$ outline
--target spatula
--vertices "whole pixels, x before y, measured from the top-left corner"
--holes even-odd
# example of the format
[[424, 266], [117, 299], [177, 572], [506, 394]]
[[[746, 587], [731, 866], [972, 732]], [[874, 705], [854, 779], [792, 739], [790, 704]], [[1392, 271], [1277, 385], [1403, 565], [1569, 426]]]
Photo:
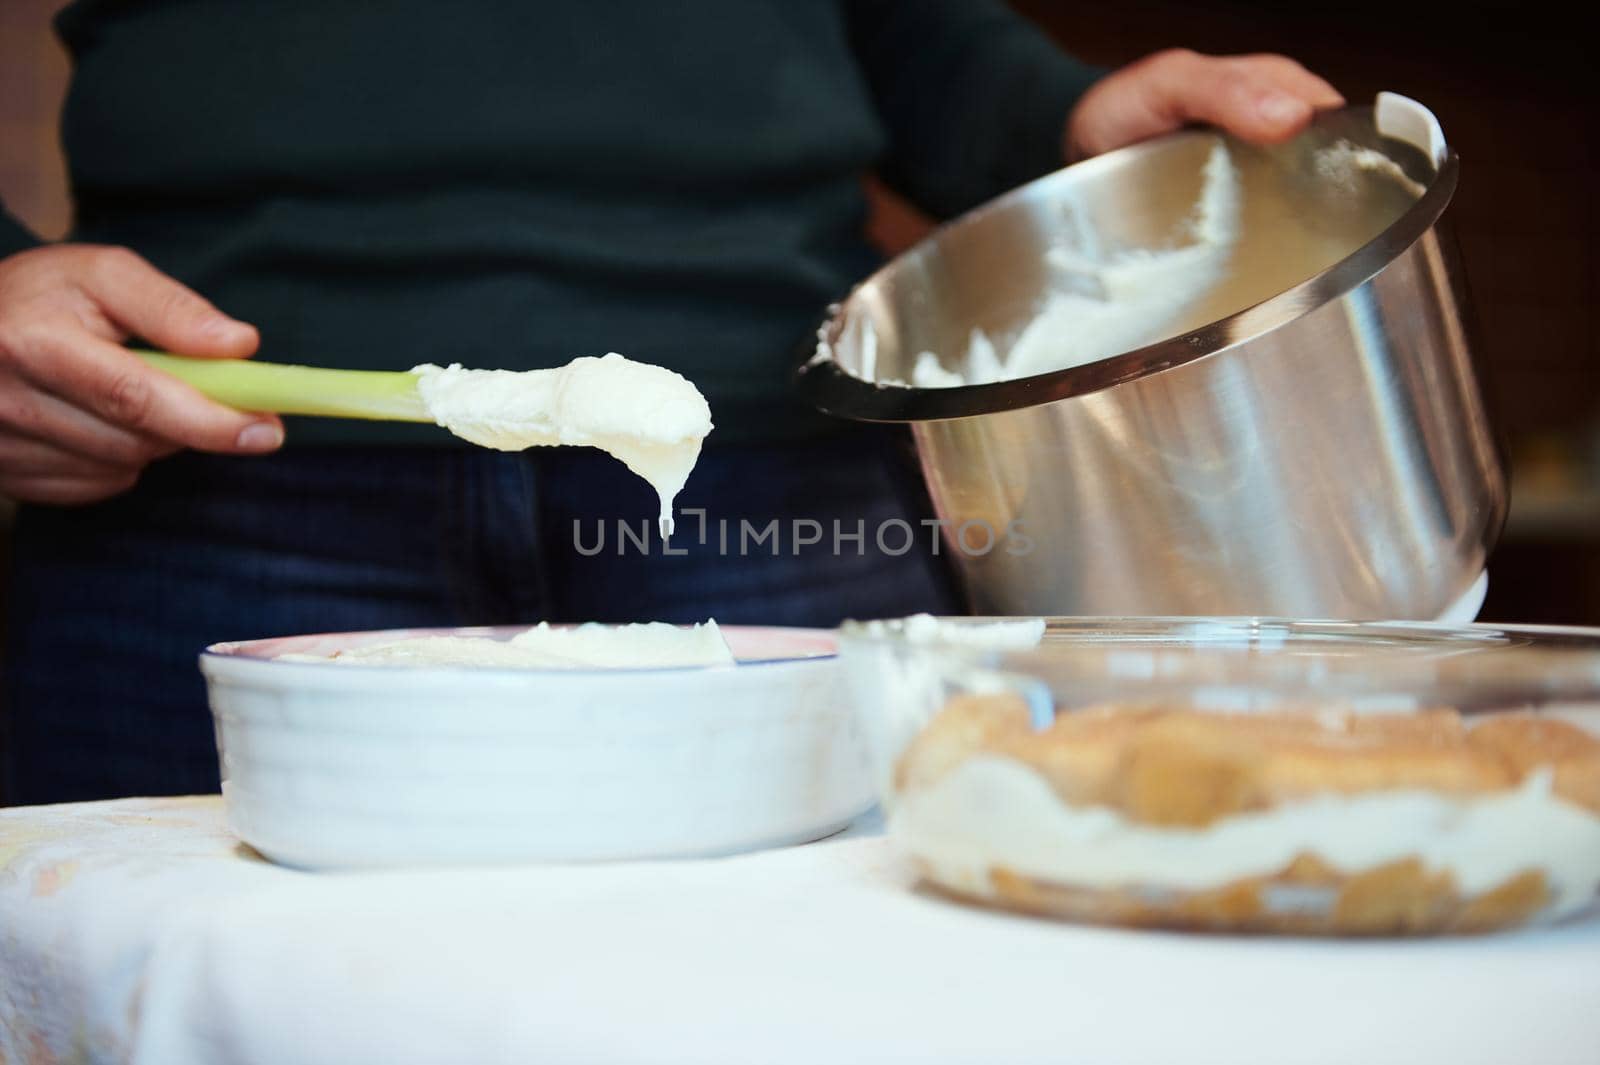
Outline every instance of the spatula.
[[296, 415], [433, 423], [433, 419], [417, 391], [419, 377], [409, 372], [343, 370], [232, 359], [195, 358], [135, 349], [135, 354], [154, 368], [181, 379], [212, 400], [243, 410]]

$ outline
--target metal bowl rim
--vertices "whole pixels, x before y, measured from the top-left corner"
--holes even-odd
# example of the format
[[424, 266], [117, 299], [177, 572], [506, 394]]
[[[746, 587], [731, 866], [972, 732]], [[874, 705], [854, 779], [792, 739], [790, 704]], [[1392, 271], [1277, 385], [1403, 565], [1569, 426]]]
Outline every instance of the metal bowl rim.
[[[937, 389], [885, 386], [854, 377], [832, 359], [816, 359], [817, 349], [806, 351], [793, 377], [800, 396], [828, 414], [861, 421], [902, 422], [956, 419], [1017, 410], [1085, 395], [1173, 369], [1239, 346], [1284, 327], [1348, 293], [1395, 261], [1436, 225], [1454, 195], [1459, 173], [1459, 156], [1449, 147], [1422, 195], [1402, 215], [1371, 240], [1323, 270], [1265, 300], [1177, 336], [1071, 368], [1006, 381]], [[1121, 148], [1066, 167], [1010, 191], [951, 220], [856, 284], [844, 299], [831, 306], [816, 332], [819, 347], [838, 343], [844, 327], [846, 311], [862, 290], [895, 272], [949, 231], [980, 224], [986, 216], [1015, 205], [1042, 186], [1075, 178], [1175, 139], [1214, 136], [1212, 132], [1189, 130]], [[1372, 113], [1372, 106], [1341, 109], [1337, 114]]]

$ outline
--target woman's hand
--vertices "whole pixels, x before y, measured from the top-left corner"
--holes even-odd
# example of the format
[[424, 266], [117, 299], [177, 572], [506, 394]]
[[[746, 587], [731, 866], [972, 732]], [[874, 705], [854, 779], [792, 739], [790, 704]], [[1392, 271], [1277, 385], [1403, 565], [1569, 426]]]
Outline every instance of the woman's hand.
[[175, 353], [222, 358], [248, 358], [259, 341], [255, 328], [230, 318], [126, 248], [63, 244], [22, 252], [0, 260], [0, 492], [18, 500], [59, 504], [89, 503], [129, 489], [147, 463], [184, 447], [223, 453], [260, 454], [281, 446], [283, 427], [275, 416], [242, 413], [214, 403], [176, 379], [152, 369], [120, 345], [132, 334]]
[[1178, 129], [1193, 122], [1217, 126], [1246, 140], [1267, 143], [1287, 140], [1306, 126], [1316, 110], [1342, 106], [1345, 99], [1328, 83], [1287, 57], [1269, 54], [1225, 57], [1207, 56], [1181, 49], [1158, 52], [1114, 72], [1090, 88], [1069, 116], [1066, 137], [1067, 161], [1075, 161]]

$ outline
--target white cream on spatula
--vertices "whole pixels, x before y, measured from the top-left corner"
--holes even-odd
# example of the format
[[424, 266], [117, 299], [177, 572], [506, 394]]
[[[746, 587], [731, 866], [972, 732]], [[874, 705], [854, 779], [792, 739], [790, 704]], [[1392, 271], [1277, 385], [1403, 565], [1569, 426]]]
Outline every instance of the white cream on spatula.
[[478, 445], [504, 451], [517, 451], [536, 446], [594, 446], [612, 455], [653, 486], [660, 500], [659, 524], [664, 538], [673, 531], [672, 504], [696, 463], [704, 440], [713, 428], [708, 404], [692, 382], [673, 371], [610, 353], [601, 358], [581, 357], [562, 367], [532, 371], [478, 370], [425, 364], [414, 368], [418, 392], [431, 418], [455, 435]]

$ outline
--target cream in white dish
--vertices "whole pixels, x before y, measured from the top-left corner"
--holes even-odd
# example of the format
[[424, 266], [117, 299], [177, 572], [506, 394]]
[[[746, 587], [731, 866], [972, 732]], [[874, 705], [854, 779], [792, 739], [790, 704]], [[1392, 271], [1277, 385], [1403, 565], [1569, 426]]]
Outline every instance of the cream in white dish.
[[1141, 824], [1108, 807], [1068, 805], [1032, 768], [998, 754], [972, 755], [932, 784], [908, 788], [892, 795], [888, 823], [891, 836], [941, 884], [980, 897], [997, 897], [990, 875], [996, 867], [1044, 881], [1092, 889], [1147, 887], [1200, 891], [1279, 872], [1301, 854], [1312, 853], [1343, 874], [1355, 874], [1413, 856], [1431, 871], [1449, 873], [1459, 891], [1470, 895], [1489, 890], [1530, 869], [1543, 872], [1552, 897], [1542, 916], [1553, 919], [1572, 913], [1593, 900], [1600, 885], [1600, 817], [1552, 793], [1549, 770], [1534, 771], [1515, 789], [1464, 797], [1413, 789], [1322, 796], [1226, 817], [1202, 828], [1170, 828]]
[[672, 504], [696, 463], [705, 438], [713, 429], [709, 405], [691, 381], [670, 370], [610, 353], [600, 358], [582, 356], [561, 367], [536, 371], [478, 370], [425, 364], [414, 368], [420, 396], [431, 418], [457, 436], [484, 447], [514, 452], [535, 446], [594, 446], [614, 456], [653, 486], [660, 500], [660, 527], [664, 537], [673, 530]]
[[447, 636], [422, 636], [351, 648], [329, 656], [290, 654], [278, 656], [277, 661], [318, 662], [360, 666], [501, 668], [524, 669], [631, 669], [730, 666], [736, 661], [714, 620], [705, 623], [682, 627], [658, 622], [617, 625], [590, 623], [567, 627], [541, 623], [505, 641], [489, 637]]

